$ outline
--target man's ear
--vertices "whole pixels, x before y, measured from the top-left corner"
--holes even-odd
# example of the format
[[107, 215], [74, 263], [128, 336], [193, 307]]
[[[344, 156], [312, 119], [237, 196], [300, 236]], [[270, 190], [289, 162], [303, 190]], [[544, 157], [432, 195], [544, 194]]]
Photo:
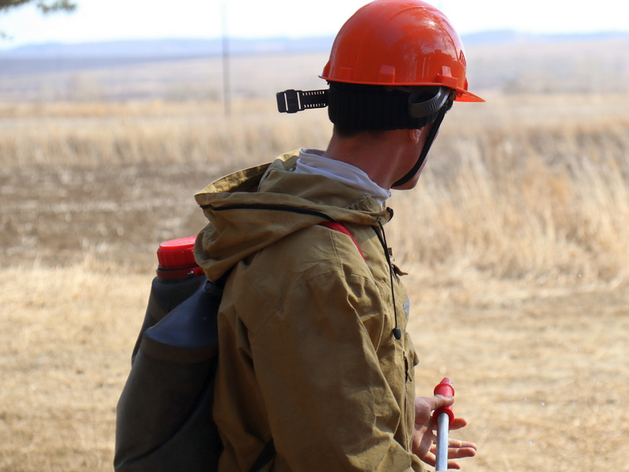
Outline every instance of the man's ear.
[[419, 142], [422, 130], [423, 129], [412, 129], [408, 130], [410, 138], [415, 144], [418, 144]]

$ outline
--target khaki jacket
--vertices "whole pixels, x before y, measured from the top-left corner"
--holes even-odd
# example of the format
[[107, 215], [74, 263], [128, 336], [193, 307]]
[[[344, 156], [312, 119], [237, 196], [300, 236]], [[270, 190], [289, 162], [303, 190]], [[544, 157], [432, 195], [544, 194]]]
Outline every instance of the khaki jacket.
[[[195, 196], [210, 222], [198, 236], [194, 255], [211, 281], [233, 269], [226, 284], [219, 315], [219, 364], [215, 390], [214, 415], [225, 449], [220, 462], [220, 471], [248, 471], [268, 441], [273, 438], [277, 454], [263, 471], [423, 471], [420, 460], [410, 452], [414, 419], [414, 393], [413, 369], [418, 359], [407, 331], [408, 299], [397, 272], [392, 278], [382, 243], [376, 232], [392, 215], [369, 196], [325, 177], [291, 172], [299, 152], [279, 156], [273, 163], [237, 172], [215, 182]], [[341, 222], [350, 230], [364, 254], [364, 259], [349, 236], [318, 224], [330, 218]], [[398, 341], [392, 333], [397, 324], [404, 333]]]

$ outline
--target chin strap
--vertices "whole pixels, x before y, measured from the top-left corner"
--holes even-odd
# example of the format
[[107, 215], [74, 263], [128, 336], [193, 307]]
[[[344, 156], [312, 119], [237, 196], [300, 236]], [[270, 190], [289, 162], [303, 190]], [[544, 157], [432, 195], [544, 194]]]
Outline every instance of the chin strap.
[[422, 150], [417, 161], [411, 170], [404, 176], [393, 184], [392, 188], [400, 187], [405, 184], [413, 178], [421, 168], [436, 137], [445, 116], [452, 106], [455, 92], [452, 92], [443, 106], [439, 110], [436, 118], [433, 123]]

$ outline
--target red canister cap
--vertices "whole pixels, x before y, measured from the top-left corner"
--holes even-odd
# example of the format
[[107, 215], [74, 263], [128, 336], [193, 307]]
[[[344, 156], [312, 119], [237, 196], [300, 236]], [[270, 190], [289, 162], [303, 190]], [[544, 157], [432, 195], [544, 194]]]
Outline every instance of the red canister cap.
[[197, 266], [197, 263], [195, 262], [193, 250], [196, 237], [188, 237], [167, 241], [161, 243], [157, 252], [158, 261], [160, 269], [168, 270], [188, 268]]
[[157, 252], [158, 260], [157, 278], [166, 281], [172, 281], [202, 275], [203, 271], [196, 262], [194, 256], [194, 246], [196, 237], [187, 237], [168, 241], [161, 243]]

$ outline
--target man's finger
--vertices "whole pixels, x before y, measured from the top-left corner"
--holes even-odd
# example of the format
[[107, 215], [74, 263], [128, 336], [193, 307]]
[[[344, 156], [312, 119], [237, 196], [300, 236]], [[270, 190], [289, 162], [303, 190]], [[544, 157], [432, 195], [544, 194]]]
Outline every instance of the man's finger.
[[416, 423], [422, 424], [426, 422], [430, 416], [432, 411], [439, 408], [451, 406], [454, 402], [454, 397], [444, 397], [440, 395], [436, 395], [431, 397], [416, 397], [414, 400]]
[[450, 430], [456, 430], [460, 429], [464, 427], [468, 424], [468, 421], [464, 418], [455, 418], [450, 425]]

